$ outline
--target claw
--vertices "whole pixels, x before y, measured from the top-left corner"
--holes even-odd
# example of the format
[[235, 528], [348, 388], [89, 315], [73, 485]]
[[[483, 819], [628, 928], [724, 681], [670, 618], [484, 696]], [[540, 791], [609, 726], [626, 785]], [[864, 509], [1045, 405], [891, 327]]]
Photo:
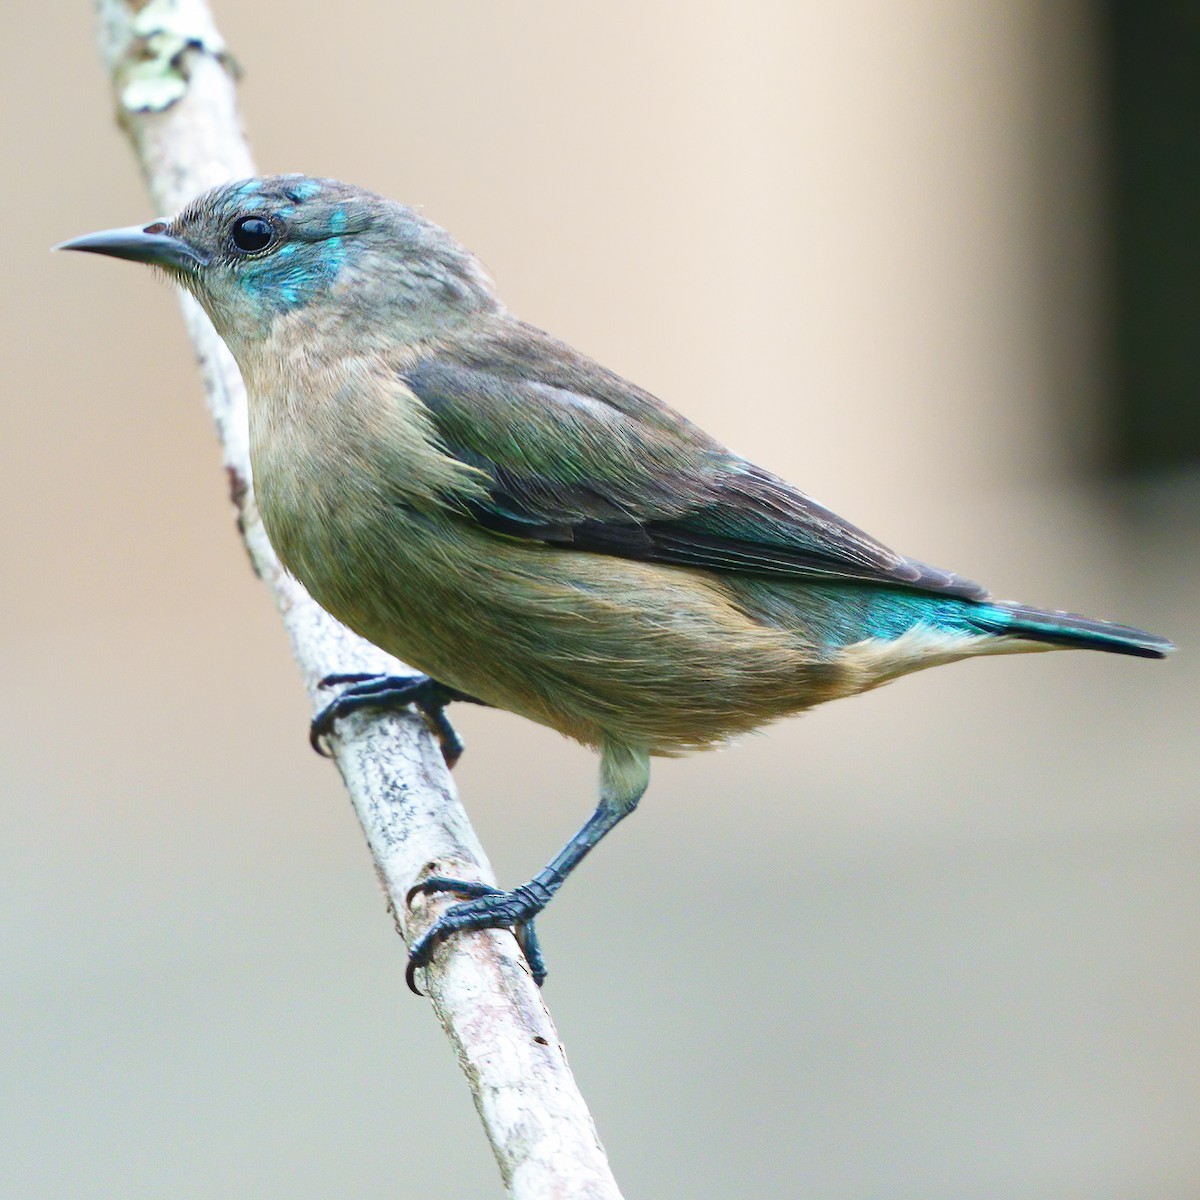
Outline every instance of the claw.
[[406, 904], [410, 906], [414, 897], [420, 894], [428, 895], [440, 892], [452, 892], [469, 898], [447, 909], [411, 947], [405, 976], [408, 987], [416, 995], [423, 994], [416, 985], [414, 972], [428, 965], [437, 946], [454, 932], [512, 927], [536, 984], [541, 987], [547, 973], [534, 925], [534, 918], [544, 905], [530, 886], [520, 887], [510, 892], [478, 881], [464, 881], [442, 876], [430, 876], [411, 888], [406, 895]]
[[528, 965], [532, 977], [537, 987], [541, 988], [547, 976], [547, 970], [536, 931], [534, 921], [530, 919], [514, 927], [514, 933]]
[[405, 899], [406, 906], [411, 907], [414, 896], [435, 894], [439, 892], [454, 892], [467, 898], [471, 898], [500, 893], [501, 889], [479, 881], [464, 881], [448, 877], [433, 875], [426, 878], [408, 890]]
[[342, 684], [356, 684], [389, 677], [380, 675], [376, 673], [335, 673], [324, 676], [318, 683], [317, 687], [323, 689]]
[[394, 676], [363, 673], [328, 674], [317, 686], [324, 688], [342, 684], [350, 685], [316, 714], [310, 725], [309, 740], [314, 751], [324, 757], [330, 757], [323, 743], [337, 719], [366, 708], [388, 709], [414, 706], [422, 713], [439, 741], [447, 766], [452, 768], [462, 755], [463, 745], [443, 709], [452, 700], [477, 701], [424, 675]]

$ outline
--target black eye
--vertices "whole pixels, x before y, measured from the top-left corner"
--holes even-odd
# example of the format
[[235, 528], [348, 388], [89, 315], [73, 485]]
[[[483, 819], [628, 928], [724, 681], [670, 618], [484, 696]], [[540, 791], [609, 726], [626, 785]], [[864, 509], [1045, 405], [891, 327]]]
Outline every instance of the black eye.
[[273, 239], [274, 231], [269, 222], [259, 217], [244, 217], [234, 223], [231, 233], [233, 244], [240, 252], [251, 253], [260, 251], [267, 247]]

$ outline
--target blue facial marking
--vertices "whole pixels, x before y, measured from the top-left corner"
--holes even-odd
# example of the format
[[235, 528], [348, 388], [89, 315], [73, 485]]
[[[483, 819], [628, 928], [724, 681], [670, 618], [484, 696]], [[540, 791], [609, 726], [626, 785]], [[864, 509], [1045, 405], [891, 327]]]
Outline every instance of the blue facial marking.
[[347, 215], [344, 208], [337, 208], [330, 218], [329, 229], [331, 234], [335, 236], [339, 236], [345, 233], [347, 226]]
[[[264, 258], [248, 261], [240, 267], [239, 276], [242, 287], [262, 304], [278, 311], [288, 311], [318, 298], [333, 283], [352, 251], [345, 237], [329, 236], [323, 240], [311, 242], [287, 242], [273, 253]], [[330, 220], [330, 229], [344, 230], [346, 226], [346, 213], [339, 209]]]

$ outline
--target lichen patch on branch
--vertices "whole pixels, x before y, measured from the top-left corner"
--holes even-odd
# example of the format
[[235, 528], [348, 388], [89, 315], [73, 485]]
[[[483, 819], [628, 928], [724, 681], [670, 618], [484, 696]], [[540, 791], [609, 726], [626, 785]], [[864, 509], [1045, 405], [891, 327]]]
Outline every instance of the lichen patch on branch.
[[123, 109], [130, 113], [163, 112], [186, 93], [188, 80], [185, 52], [192, 48], [208, 53], [232, 70], [234, 63], [206, 5], [196, 0], [150, 0], [134, 16], [131, 25], [133, 40], [125, 54], [117, 82], [119, 101]]

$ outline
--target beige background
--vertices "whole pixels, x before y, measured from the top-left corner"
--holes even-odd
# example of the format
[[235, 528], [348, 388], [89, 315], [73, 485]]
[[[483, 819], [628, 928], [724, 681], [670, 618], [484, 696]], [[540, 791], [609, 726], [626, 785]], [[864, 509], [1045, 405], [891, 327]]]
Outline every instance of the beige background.
[[[339, 175], [421, 206], [485, 258], [513, 309], [592, 353], [901, 549], [987, 581], [1002, 595], [1127, 619], [1175, 637], [1188, 651], [1166, 665], [1084, 654], [977, 663], [925, 675], [782, 726], [726, 752], [659, 766], [644, 808], [584, 868], [542, 923], [552, 1008], [629, 1197], [1193, 1198], [1200, 1172], [1198, 733], [1200, 534], [1195, 477], [1117, 488], [1087, 475], [1103, 438], [1104, 197], [1094, 36], [1084, 4], [950, 1], [756, 4], [405, 2], [222, 3], [217, 17], [245, 68], [244, 108], [262, 168]], [[3, 349], [0, 796], [0, 1195], [5, 1197], [498, 1196], [500, 1189], [448, 1050], [426, 1006], [403, 992], [401, 953], [335, 772], [306, 749], [304, 701], [279, 627], [236, 542], [212, 436], [170, 290], [133, 266], [46, 253], [62, 237], [154, 217], [116, 131], [83, 4], [10, 0], [3, 12]], [[460, 787], [503, 879], [524, 880], [590, 808], [594, 764], [586, 753], [502, 713], [464, 711]]]

